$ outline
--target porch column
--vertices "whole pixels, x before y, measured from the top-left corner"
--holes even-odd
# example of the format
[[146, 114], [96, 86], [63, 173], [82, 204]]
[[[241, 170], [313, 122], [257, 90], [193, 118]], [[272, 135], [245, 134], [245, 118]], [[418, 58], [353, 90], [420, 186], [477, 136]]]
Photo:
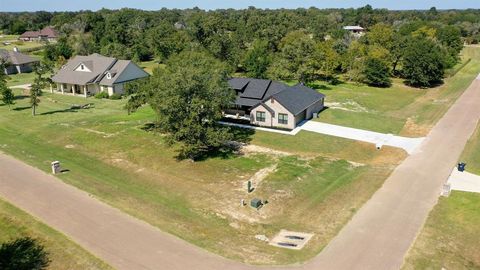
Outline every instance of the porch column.
[[53, 84], [50, 84], [50, 92], [53, 93]]
[[75, 85], [72, 84], [71, 87], [71, 91], [74, 97], [75, 95]]
[[82, 86], [84, 93], [84, 97], [87, 98], [87, 86], [85, 85], [83, 86]]
[[59, 84], [61, 91], [62, 94], [64, 94], [64, 84], [62, 83], [63, 84]]

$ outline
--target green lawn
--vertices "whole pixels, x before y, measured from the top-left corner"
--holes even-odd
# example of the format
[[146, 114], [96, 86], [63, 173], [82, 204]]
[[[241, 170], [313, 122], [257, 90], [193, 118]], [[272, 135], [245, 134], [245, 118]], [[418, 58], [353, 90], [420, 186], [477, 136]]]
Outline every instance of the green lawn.
[[466, 170], [470, 172], [475, 174], [480, 175], [480, 125], [478, 125], [474, 133], [471, 137], [467, 143], [467, 147], [465, 147], [465, 148], [460, 159], [460, 160], [465, 162], [467, 163]]
[[431, 128], [470, 84], [480, 71], [480, 47], [466, 47], [462, 53], [463, 61], [473, 59], [454, 76], [446, 79], [445, 84], [439, 87], [430, 89], [417, 89], [405, 86], [401, 80], [395, 79], [391, 88], [377, 88], [351, 83], [342, 83], [338, 85], [329, 85], [319, 82], [312, 85], [327, 95], [326, 102], [330, 108], [321, 113], [318, 121], [364, 129], [387, 133], [399, 134], [407, 136], [425, 136]]
[[[151, 109], [147, 107], [132, 115], [127, 115], [122, 108], [124, 101], [89, 99], [45, 93], [42, 97], [37, 116], [32, 117], [27, 98], [16, 89], [17, 98], [16, 103], [10, 111], [7, 106], [0, 106], [0, 150], [16, 157], [48, 173], [51, 160], [59, 160], [71, 172], [59, 176], [62, 180], [88, 192], [100, 199], [126, 212], [197, 245], [224, 256], [254, 264], [293, 263], [306, 260], [317, 254], [376, 190], [405, 155], [402, 151], [386, 148], [378, 152], [370, 145], [302, 131], [298, 136], [287, 136], [263, 132], [256, 133], [250, 138], [253, 144], [268, 149], [287, 152], [282, 155], [257, 149], [244, 155], [211, 158], [201, 162], [177, 161], [175, 147], [169, 148], [161, 135], [143, 130], [144, 125], [155, 118]], [[314, 240], [303, 250], [298, 252], [275, 248], [255, 239], [255, 234], [264, 234], [271, 237], [281, 229], [301, 230], [315, 233]], [[258, 172], [276, 165], [277, 169], [267, 174], [253, 194], [247, 194], [242, 186]], [[240, 199], [250, 200], [254, 197], [266, 198], [270, 203], [258, 212], [248, 207], [240, 206]], [[70, 110], [71, 104], [94, 103], [94, 109]]]
[[[41, 48], [45, 46], [45, 42], [33, 41], [22, 41], [14, 39], [12, 41], [11, 37], [13, 36], [8, 36], [1, 39], [0, 40], [0, 49], [5, 49], [10, 51], [14, 49], [14, 47], [17, 47], [21, 52], [27, 50], [33, 50], [37, 48]], [[4, 42], [9, 42], [10, 44], [5, 45]]]
[[2, 243], [26, 236], [32, 237], [39, 240], [49, 254], [51, 262], [49, 269], [112, 269], [112, 268], [70, 240], [62, 234], [36, 220], [28, 214], [8, 203], [0, 199], [0, 243]]
[[158, 63], [158, 61], [154, 60], [150, 60], [152, 61], [148, 61], [140, 62], [139, 65], [142, 68], [147, 72], [150, 74], [154, 73], [153, 72], [153, 69], [157, 67], [163, 67], [166, 65]]
[[443, 269], [454, 269], [458, 270], [465, 269], [480, 269], [480, 233], [479, 229], [480, 219], [480, 194], [461, 192], [454, 191], [448, 198], [442, 197], [439, 202], [431, 212], [423, 229], [409, 253], [405, 261], [403, 269], [430, 269], [434, 270]]

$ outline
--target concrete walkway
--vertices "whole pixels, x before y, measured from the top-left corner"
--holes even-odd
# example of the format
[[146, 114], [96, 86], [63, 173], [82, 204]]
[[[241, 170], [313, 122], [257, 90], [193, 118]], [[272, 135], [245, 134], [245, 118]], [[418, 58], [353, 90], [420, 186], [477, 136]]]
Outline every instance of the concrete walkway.
[[11, 86], [8, 88], [15, 89], [29, 89], [31, 88], [31, 84], [22, 84], [24, 85], [19, 85]]
[[456, 190], [460, 191], [480, 193], [480, 176], [464, 171], [465, 172], [460, 172], [455, 168], [452, 172], [449, 178], [447, 183], [451, 185], [450, 186], [451, 190]]
[[403, 258], [424, 224], [429, 212], [436, 203], [441, 190], [457, 161], [468, 139], [475, 129], [480, 115], [480, 81], [476, 80], [454, 104], [433, 129], [418, 149], [398, 166], [384, 184], [318, 256], [304, 265], [292, 267], [254, 267], [231, 261], [212, 254], [161, 231], [97, 200], [86, 193], [64, 183], [54, 177], [0, 153], [0, 196], [35, 216], [47, 224], [60, 231], [117, 269], [182, 269], [211, 270], [276, 269], [335, 270], [354, 269], [384, 270], [399, 269], [403, 263]]

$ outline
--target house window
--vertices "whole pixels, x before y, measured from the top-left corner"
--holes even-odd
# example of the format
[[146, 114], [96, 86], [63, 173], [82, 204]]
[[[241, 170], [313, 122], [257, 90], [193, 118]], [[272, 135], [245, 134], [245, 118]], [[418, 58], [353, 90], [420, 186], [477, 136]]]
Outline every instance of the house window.
[[84, 66], [83, 63], [80, 67], [81, 70], [84, 70]]
[[288, 115], [286, 114], [279, 113], [278, 116], [278, 123], [281, 124], [286, 124], [284, 125], [288, 124]]
[[256, 121], [259, 122], [265, 122], [266, 120], [266, 113], [261, 111], [257, 111], [256, 114]]

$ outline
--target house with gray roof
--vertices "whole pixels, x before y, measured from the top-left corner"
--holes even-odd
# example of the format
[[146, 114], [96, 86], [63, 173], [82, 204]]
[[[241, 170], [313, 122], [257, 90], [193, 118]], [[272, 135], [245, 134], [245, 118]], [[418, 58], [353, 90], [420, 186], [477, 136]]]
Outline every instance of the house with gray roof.
[[86, 97], [101, 92], [106, 92], [110, 96], [114, 94], [124, 94], [124, 86], [127, 82], [147, 77], [150, 75], [130, 60], [119, 60], [115, 58], [103, 56], [95, 53], [87, 56], [76, 56], [70, 60], [52, 77], [52, 81], [56, 84], [56, 91], [65, 94], [82, 95]]
[[228, 81], [231, 88], [235, 90], [236, 94], [236, 99], [233, 106], [224, 112], [224, 117], [246, 121], [254, 125], [286, 129], [294, 129], [302, 120], [310, 119], [324, 109], [324, 103], [325, 95], [301, 84], [290, 86], [280, 82], [270, 80], [247, 78], [233, 78]]
[[33, 71], [33, 65], [39, 62], [39, 60], [28, 55], [19, 52], [16, 46], [13, 51], [9, 51], [4, 49], [0, 49], [0, 60], [5, 63], [4, 72], [7, 75], [19, 73], [27, 73]]

